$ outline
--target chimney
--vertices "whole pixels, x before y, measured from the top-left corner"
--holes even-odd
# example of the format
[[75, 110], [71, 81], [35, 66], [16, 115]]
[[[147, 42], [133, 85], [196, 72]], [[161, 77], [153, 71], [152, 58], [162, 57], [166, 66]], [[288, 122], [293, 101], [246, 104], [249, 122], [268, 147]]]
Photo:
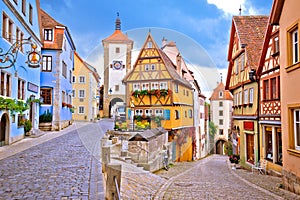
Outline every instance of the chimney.
[[182, 79], [182, 71], [181, 60], [182, 58], [179, 52], [176, 57], [176, 68], [177, 72], [180, 76]]

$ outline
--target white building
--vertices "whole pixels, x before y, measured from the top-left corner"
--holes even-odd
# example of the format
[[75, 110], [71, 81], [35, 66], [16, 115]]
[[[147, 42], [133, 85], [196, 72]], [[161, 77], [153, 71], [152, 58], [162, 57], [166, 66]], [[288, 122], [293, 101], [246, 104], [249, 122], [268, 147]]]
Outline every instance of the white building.
[[210, 104], [211, 120], [217, 128], [217, 131], [215, 135], [214, 140], [215, 153], [220, 154], [224, 154], [225, 152], [224, 144], [228, 141], [228, 137], [230, 133], [231, 127], [231, 120], [232, 112], [233, 98], [231, 94], [228, 90], [225, 90], [225, 86], [224, 86], [223, 82], [220, 82], [216, 88], [214, 90], [210, 98]]

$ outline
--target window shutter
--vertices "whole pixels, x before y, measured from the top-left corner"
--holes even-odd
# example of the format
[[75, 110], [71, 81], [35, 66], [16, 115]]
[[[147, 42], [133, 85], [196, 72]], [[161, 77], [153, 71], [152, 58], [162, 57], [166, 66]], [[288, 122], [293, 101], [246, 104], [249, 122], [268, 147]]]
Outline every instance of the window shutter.
[[164, 119], [166, 120], [170, 120], [170, 110], [164, 110]]

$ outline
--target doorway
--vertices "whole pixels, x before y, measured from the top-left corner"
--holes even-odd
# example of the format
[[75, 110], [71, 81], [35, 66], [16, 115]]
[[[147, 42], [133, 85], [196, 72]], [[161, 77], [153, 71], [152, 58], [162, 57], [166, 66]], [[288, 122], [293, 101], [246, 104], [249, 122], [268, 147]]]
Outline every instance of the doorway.
[[8, 115], [5, 113], [4, 113], [1, 118], [0, 133], [0, 146], [2, 146], [6, 145], [7, 134], [8, 122]]

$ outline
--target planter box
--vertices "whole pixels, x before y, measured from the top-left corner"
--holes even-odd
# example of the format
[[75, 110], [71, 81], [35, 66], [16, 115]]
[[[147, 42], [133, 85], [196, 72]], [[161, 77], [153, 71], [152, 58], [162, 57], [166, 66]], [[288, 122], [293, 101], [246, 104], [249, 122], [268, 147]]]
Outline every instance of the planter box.
[[39, 129], [43, 131], [51, 131], [52, 129], [52, 122], [40, 122], [39, 125]]

